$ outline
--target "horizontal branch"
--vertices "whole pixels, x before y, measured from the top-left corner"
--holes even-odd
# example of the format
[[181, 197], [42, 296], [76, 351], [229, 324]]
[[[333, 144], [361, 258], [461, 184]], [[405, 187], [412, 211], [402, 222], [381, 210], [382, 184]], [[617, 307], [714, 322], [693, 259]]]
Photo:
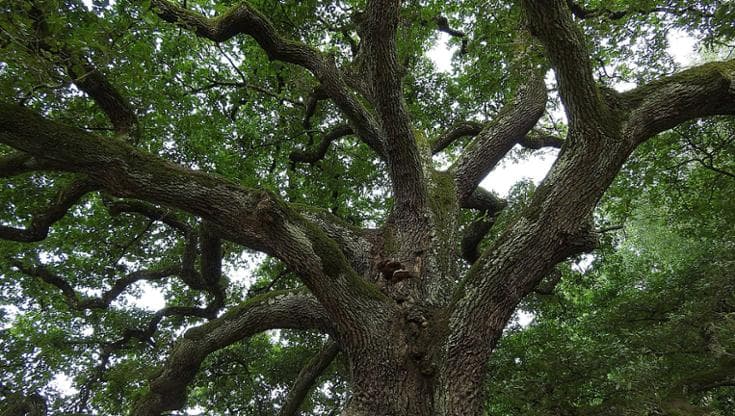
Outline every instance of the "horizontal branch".
[[633, 7], [627, 10], [612, 10], [605, 7], [601, 7], [593, 9], [587, 8], [572, 0], [567, 0], [567, 3], [574, 16], [579, 19], [604, 18], [611, 20], [619, 20], [624, 18], [633, 14], [640, 14], [644, 15], [656, 13], [664, 13], [678, 16], [682, 16], [689, 13], [693, 13], [705, 17], [714, 17], [711, 13], [706, 12], [693, 6], [689, 6], [680, 8], [672, 7]]
[[482, 211], [486, 211], [490, 215], [496, 215], [507, 206], [507, 201], [495, 195], [491, 192], [481, 187], [479, 187], [474, 190], [470, 196], [462, 201], [461, 207], [471, 209]]
[[77, 292], [67, 280], [60, 276], [54, 273], [45, 266], [31, 266], [23, 263], [17, 260], [11, 260], [9, 263], [23, 273], [40, 279], [47, 283], [56, 287], [61, 291], [67, 303], [71, 308], [79, 310], [94, 309], [105, 309], [123, 292], [134, 283], [141, 281], [148, 281], [159, 280], [179, 273], [181, 268], [175, 267], [169, 267], [156, 270], [142, 270], [131, 273], [116, 281], [110, 289], [103, 292], [100, 297], [93, 298], [87, 297]]
[[385, 296], [373, 286], [355, 273], [335, 242], [276, 196], [266, 191], [246, 188], [219, 176], [186, 169], [136, 149], [120, 140], [96, 137], [74, 128], [46, 120], [29, 110], [14, 105], [0, 104], [0, 142], [49, 162], [57, 169], [90, 175], [111, 194], [120, 197], [130, 197], [178, 209], [199, 216], [208, 221], [221, 237], [277, 257], [298, 273], [306, 285], [325, 306], [341, 329], [352, 332], [369, 330], [364, 323], [366, 314], [378, 319]]
[[561, 148], [564, 142], [561, 138], [555, 136], [549, 135], [545, 135], [541, 136], [526, 136], [520, 139], [518, 143], [522, 146], [529, 149], [536, 150], [547, 147], [554, 148]]
[[223, 316], [198, 327], [190, 329], [177, 343], [160, 373], [151, 382], [149, 392], [137, 401], [131, 414], [138, 416], [160, 416], [164, 411], [179, 409], [185, 404], [187, 387], [195, 377], [203, 360], [211, 353], [248, 337], [269, 329], [283, 328], [294, 329], [313, 329], [325, 332], [333, 332], [332, 321], [316, 299], [304, 293], [284, 291], [277, 291], [250, 299], [229, 311]]
[[160, 221], [172, 228], [184, 234], [188, 234], [192, 232], [192, 227], [174, 213], [169, 210], [160, 208], [150, 204], [141, 201], [131, 200], [117, 200], [106, 203], [111, 216], [117, 216], [124, 212], [140, 214], [154, 221]]
[[637, 144], [659, 133], [672, 128], [686, 121], [709, 116], [735, 114], [735, 59], [727, 61], [707, 63], [649, 83], [627, 92], [620, 94], [617, 98], [619, 107], [631, 109], [625, 128], [625, 136]]

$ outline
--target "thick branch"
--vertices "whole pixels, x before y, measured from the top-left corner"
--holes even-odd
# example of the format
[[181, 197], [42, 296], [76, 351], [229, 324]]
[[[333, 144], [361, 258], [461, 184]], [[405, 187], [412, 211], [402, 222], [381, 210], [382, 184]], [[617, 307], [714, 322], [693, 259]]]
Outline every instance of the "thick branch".
[[298, 375], [294, 384], [291, 388], [279, 412], [279, 416], [297, 416], [300, 407], [307, 395], [314, 385], [317, 379], [326, 369], [331, 363], [337, 355], [340, 349], [338, 344], [332, 340], [328, 340], [317, 355], [311, 358], [302, 369]]
[[361, 27], [363, 38], [363, 61], [366, 65], [377, 112], [386, 136], [385, 148], [394, 197], [393, 217], [397, 222], [419, 223], [426, 212], [426, 189], [420, 155], [413, 129], [404, 101], [402, 86], [402, 69], [398, 61], [396, 38], [401, 1], [391, 0], [368, 0]]
[[35, 213], [28, 228], [22, 229], [0, 225], [0, 238], [2, 239], [23, 242], [36, 242], [45, 239], [48, 234], [50, 227], [65, 216], [69, 209], [79, 201], [85, 195], [99, 187], [88, 179], [79, 179], [59, 191], [55, 198], [54, 202], [43, 211]]
[[[614, 110], [598, 119], [586, 120], [596, 129], [570, 127], [567, 139], [585, 146], [569, 146], [564, 150], [534, 195], [531, 204], [522, 214], [473, 265], [455, 299], [449, 325], [452, 331], [450, 336], [447, 369], [450, 378], [468, 378], [467, 374], [456, 374], [454, 369], [481, 368], [468, 376], [480, 384], [484, 378], [483, 365], [520, 300], [534, 289], [553, 269], [554, 265], [571, 255], [594, 249], [598, 235], [591, 226], [592, 213], [599, 200], [637, 144], [659, 131], [693, 118], [718, 114], [732, 114], [735, 109], [732, 82], [733, 62], [709, 64], [659, 81], [629, 93], [608, 96], [609, 104]], [[450, 408], [458, 414], [458, 408], [466, 411], [469, 392], [459, 386], [450, 388]], [[473, 401], [473, 408], [479, 409], [483, 401]], [[632, 108], [631, 113], [626, 120], [625, 111]]]
[[297, 292], [279, 291], [256, 297], [229, 311], [223, 316], [203, 325], [189, 330], [174, 348], [167, 362], [158, 375], [151, 381], [150, 391], [136, 403], [131, 414], [137, 416], [160, 416], [162, 412], [181, 408], [186, 402], [186, 387], [194, 378], [203, 360], [211, 353], [262, 331], [275, 328], [312, 329], [328, 332], [333, 330], [330, 319], [319, 303], [311, 296]]
[[198, 171], [191, 171], [135, 149], [119, 140], [99, 138], [61, 124], [48, 121], [28, 110], [17, 106], [0, 104], [0, 142], [53, 163], [56, 169], [87, 174], [112, 194], [121, 197], [131, 197], [176, 208], [200, 216], [209, 222], [222, 237], [277, 257], [298, 273], [308, 287], [323, 303], [341, 329], [350, 332], [368, 330], [364, 314], [379, 316], [384, 296], [354, 272], [334, 241], [274, 195], [264, 191], [244, 188], [223, 178]]
[[591, 120], [598, 122], [604, 120], [605, 109], [593, 76], [592, 66], [583, 33], [572, 20], [570, 11], [565, 0], [524, 0], [522, 3], [531, 33], [543, 43], [556, 74], [561, 99], [565, 107], [570, 126], [574, 127], [579, 123]]
[[528, 83], [520, 87], [514, 100], [500, 111], [497, 117], [476, 136], [453, 167], [458, 196], [462, 205], [470, 197], [479, 184], [516, 143], [525, 139], [528, 132], [535, 126], [545, 109], [547, 94], [542, 72], [535, 71], [529, 79]]
[[735, 114], [735, 60], [708, 63], [647, 84], [620, 95], [620, 107], [631, 109], [625, 128], [625, 135], [635, 143], [639, 143], [659, 133], [672, 128], [686, 121], [709, 116]]

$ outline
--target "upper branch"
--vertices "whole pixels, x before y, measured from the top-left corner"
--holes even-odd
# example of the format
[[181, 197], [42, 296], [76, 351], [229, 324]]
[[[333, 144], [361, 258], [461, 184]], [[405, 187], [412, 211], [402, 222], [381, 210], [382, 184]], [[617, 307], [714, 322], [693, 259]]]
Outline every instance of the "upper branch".
[[525, 139], [526, 135], [536, 124], [544, 112], [547, 96], [543, 75], [540, 71], [535, 70], [531, 75], [527, 84], [521, 86], [513, 102], [502, 109], [497, 117], [477, 135], [453, 167], [459, 200], [464, 205], [466, 201], [485, 177], [515, 144]]
[[268, 19], [248, 3], [243, 2], [229, 10], [224, 14], [215, 18], [208, 18], [198, 13], [190, 11], [167, 0], [153, 0], [151, 4], [158, 16], [167, 21], [193, 31], [198, 35], [212, 40], [216, 42], [223, 42], [239, 34], [246, 34], [252, 36], [264, 50], [270, 58], [303, 66], [313, 72], [319, 72], [323, 59], [318, 51], [303, 44], [287, 40], [281, 37]]
[[47, 53], [55, 54], [61, 60], [68, 75], [76, 86], [94, 100], [94, 101], [107, 116], [118, 134], [127, 135], [137, 140], [140, 134], [137, 116], [130, 103], [114, 86], [101, 71], [97, 69], [94, 65], [79, 52], [70, 48], [66, 45], [56, 46], [49, 40], [54, 36], [49, 31], [44, 12], [34, 3], [29, 12], [38, 38], [30, 45]]
[[266, 17], [248, 3], [244, 2], [232, 8], [224, 14], [216, 18], [208, 18], [198, 13], [190, 11], [167, 0], [153, 0], [152, 5], [156, 13], [163, 19], [186, 29], [192, 30], [198, 35], [220, 43], [240, 34], [252, 36], [270, 58], [298, 65], [308, 69], [321, 83], [325, 94], [331, 98], [348, 119], [360, 138], [381, 156], [385, 155], [382, 132], [373, 118], [363, 105], [352, 96], [342, 75], [332, 58], [305, 44], [282, 37]]
[[28, 110], [14, 105], [0, 104], [0, 142], [47, 161], [57, 169], [87, 174], [110, 193], [123, 197], [131, 197], [183, 210], [207, 220], [222, 237], [277, 257], [298, 273], [306, 285], [325, 306], [341, 329], [358, 332], [366, 329], [364, 315], [377, 315], [384, 296], [355, 273], [335, 242], [316, 226], [300, 215], [271, 193], [254, 189], [244, 188], [221, 177], [183, 168], [138, 150], [119, 140], [98, 138], [82, 131], [44, 119]]
[[627, 10], [613, 10], [603, 7], [593, 9], [587, 8], [572, 0], [565, 0], [574, 16], [580, 19], [585, 19], [601, 17], [613, 20], [618, 20], [635, 13], [641, 14], [664, 13], [678, 16], [682, 16], [688, 13], [696, 14], [705, 17], [712, 17], [713, 15], [694, 6], [689, 6], [680, 8], [674, 7], [633, 7]]
[[598, 122], [604, 118], [605, 109], [593, 76], [592, 65], [582, 31], [572, 20], [570, 11], [565, 0], [523, 0], [522, 3], [531, 33], [541, 41], [545, 48], [551, 63], [556, 73], [561, 99], [565, 107], [571, 128], [588, 120]]
[[459, 139], [465, 137], [474, 137], [482, 131], [484, 127], [482, 123], [467, 121], [466, 122], [462, 122], [455, 125], [449, 130], [440, 136], [432, 143], [431, 148], [432, 154], [437, 154]]
[[136, 403], [131, 414], [138, 416], [159, 416], [162, 412], [181, 408], [185, 403], [187, 386], [194, 378], [202, 362], [210, 353], [265, 330], [279, 328], [304, 329], [315, 329], [330, 333], [333, 330], [330, 319], [320, 304], [311, 296], [299, 292], [278, 291], [250, 299], [221, 317], [195, 328], [190, 329], [177, 344], [159, 375], [151, 381], [150, 391]]
[[417, 215], [422, 215], [426, 205], [426, 192], [420, 154], [408, 112], [405, 105], [402, 88], [402, 68], [398, 61], [396, 35], [400, 14], [400, 0], [374, 0], [368, 1], [361, 26], [361, 31], [363, 38], [363, 60], [366, 65], [375, 106], [386, 137], [386, 155], [395, 198], [394, 219], [411, 221]]
[[320, 142], [315, 148], [302, 151], [297, 150], [292, 152], [289, 156], [289, 159], [294, 162], [314, 163], [324, 158], [332, 142], [346, 136], [353, 134], [353, 129], [347, 125], [338, 125], [323, 136]]
[[70, 283], [62, 277], [54, 273], [43, 265], [37, 266], [26, 265], [18, 260], [11, 260], [11, 265], [15, 267], [20, 271], [25, 274], [39, 278], [45, 282], [58, 288], [62, 293], [70, 307], [80, 310], [91, 309], [105, 309], [122, 293], [130, 286], [139, 281], [145, 280], [149, 281], [162, 279], [181, 272], [178, 267], [169, 267], [156, 270], [141, 270], [131, 273], [116, 281], [110, 289], [102, 293], [100, 297], [90, 298], [83, 295], [76, 291]]
[[635, 143], [639, 143], [659, 133], [672, 128], [685, 121], [708, 116], [718, 115], [735, 114], [735, 60], [707, 63], [652, 82], [620, 95], [620, 105], [631, 110], [625, 127], [626, 135]]

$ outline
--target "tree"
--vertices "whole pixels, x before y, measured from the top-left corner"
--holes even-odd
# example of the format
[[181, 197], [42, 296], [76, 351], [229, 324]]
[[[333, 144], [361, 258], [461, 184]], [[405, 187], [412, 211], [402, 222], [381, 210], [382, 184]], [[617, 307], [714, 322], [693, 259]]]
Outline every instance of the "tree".
[[[2, 353], [25, 369], [9, 376], [8, 386], [47, 381], [50, 373], [38, 369], [89, 366], [82, 376], [76, 414], [94, 408], [103, 413], [119, 413], [114, 400], [94, 400], [101, 385], [136, 415], [156, 415], [183, 407], [197, 372], [215, 369], [219, 361], [253, 356], [237, 342], [272, 329], [307, 330], [330, 337], [300, 375], [281, 410], [294, 413], [309, 387], [340, 351], [350, 394], [344, 415], [483, 415], [488, 360], [519, 303], [570, 257], [595, 249], [604, 224], [594, 224], [595, 207], [635, 148], [661, 133], [693, 120], [735, 113], [735, 60], [715, 61], [679, 71], [664, 55], [665, 30], [695, 28], [712, 46], [732, 39], [732, 5], [720, 1], [616, 2], [610, 6], [551, 0], [442, 3], [393, 1], [211, 4], [205, 1], [96, 2], [91, 10], [74, 0], [3, 3], [2, 103], [0, 109], [1, 177], [5, 178], [3, 213], [4, 297], [26, 313], [9, 331], [12, 336], [43, 326], [42, 339], [17, 337]], [[497, 219], [508, 203], [480, 187], [480, 182], [516, 146], [561, 148], [549, 174], [512, 218]], [[222, 273], [247, 249], [265, 253], [266, 292], [248, 297]], [[422, 52], [439, 31], [448, 33], [459, 46], [456, 75], [438, 74]], [[139, 281], [155, 282], [169, 297], [167, 306], [151, 315], [117, 300]], [[612, 88], [618, 76], [638, 86], [623, 93]], [[567, 121], [554, 123], [553, 104], [561, 104]], [[443, 154], [450, 168], [441, 170], [431, 157]], [[546, 77], [552, 71], [556, 81], [550, 99]], [[323, 338], [305, 338], [300, 345], [313, 345]], [[239, 408], [221, 407], [220, 413], [237, 413]]]

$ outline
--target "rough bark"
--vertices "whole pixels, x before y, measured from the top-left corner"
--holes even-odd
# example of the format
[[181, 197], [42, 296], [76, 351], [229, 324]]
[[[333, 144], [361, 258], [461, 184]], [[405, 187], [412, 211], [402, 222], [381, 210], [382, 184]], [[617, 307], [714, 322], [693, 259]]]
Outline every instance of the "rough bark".
[[326, 312], [318, 302], [310, 295], [297, 292], [279, 291], [256, 297], [229, 311], [221, 317], [203, 325], [189, 330], [174, 348], [166, 364], [151, 381], [149, 392], [137, 402], [130, 415], [139, 416], [159, 416], [163, 411], [180, 409], [186, 401], [186, 388], [195, 376], [199, 367], [206, 356], [216, 350], [268, 329], [278, 328], [313, 329], [330, 332], [334, 329]]

